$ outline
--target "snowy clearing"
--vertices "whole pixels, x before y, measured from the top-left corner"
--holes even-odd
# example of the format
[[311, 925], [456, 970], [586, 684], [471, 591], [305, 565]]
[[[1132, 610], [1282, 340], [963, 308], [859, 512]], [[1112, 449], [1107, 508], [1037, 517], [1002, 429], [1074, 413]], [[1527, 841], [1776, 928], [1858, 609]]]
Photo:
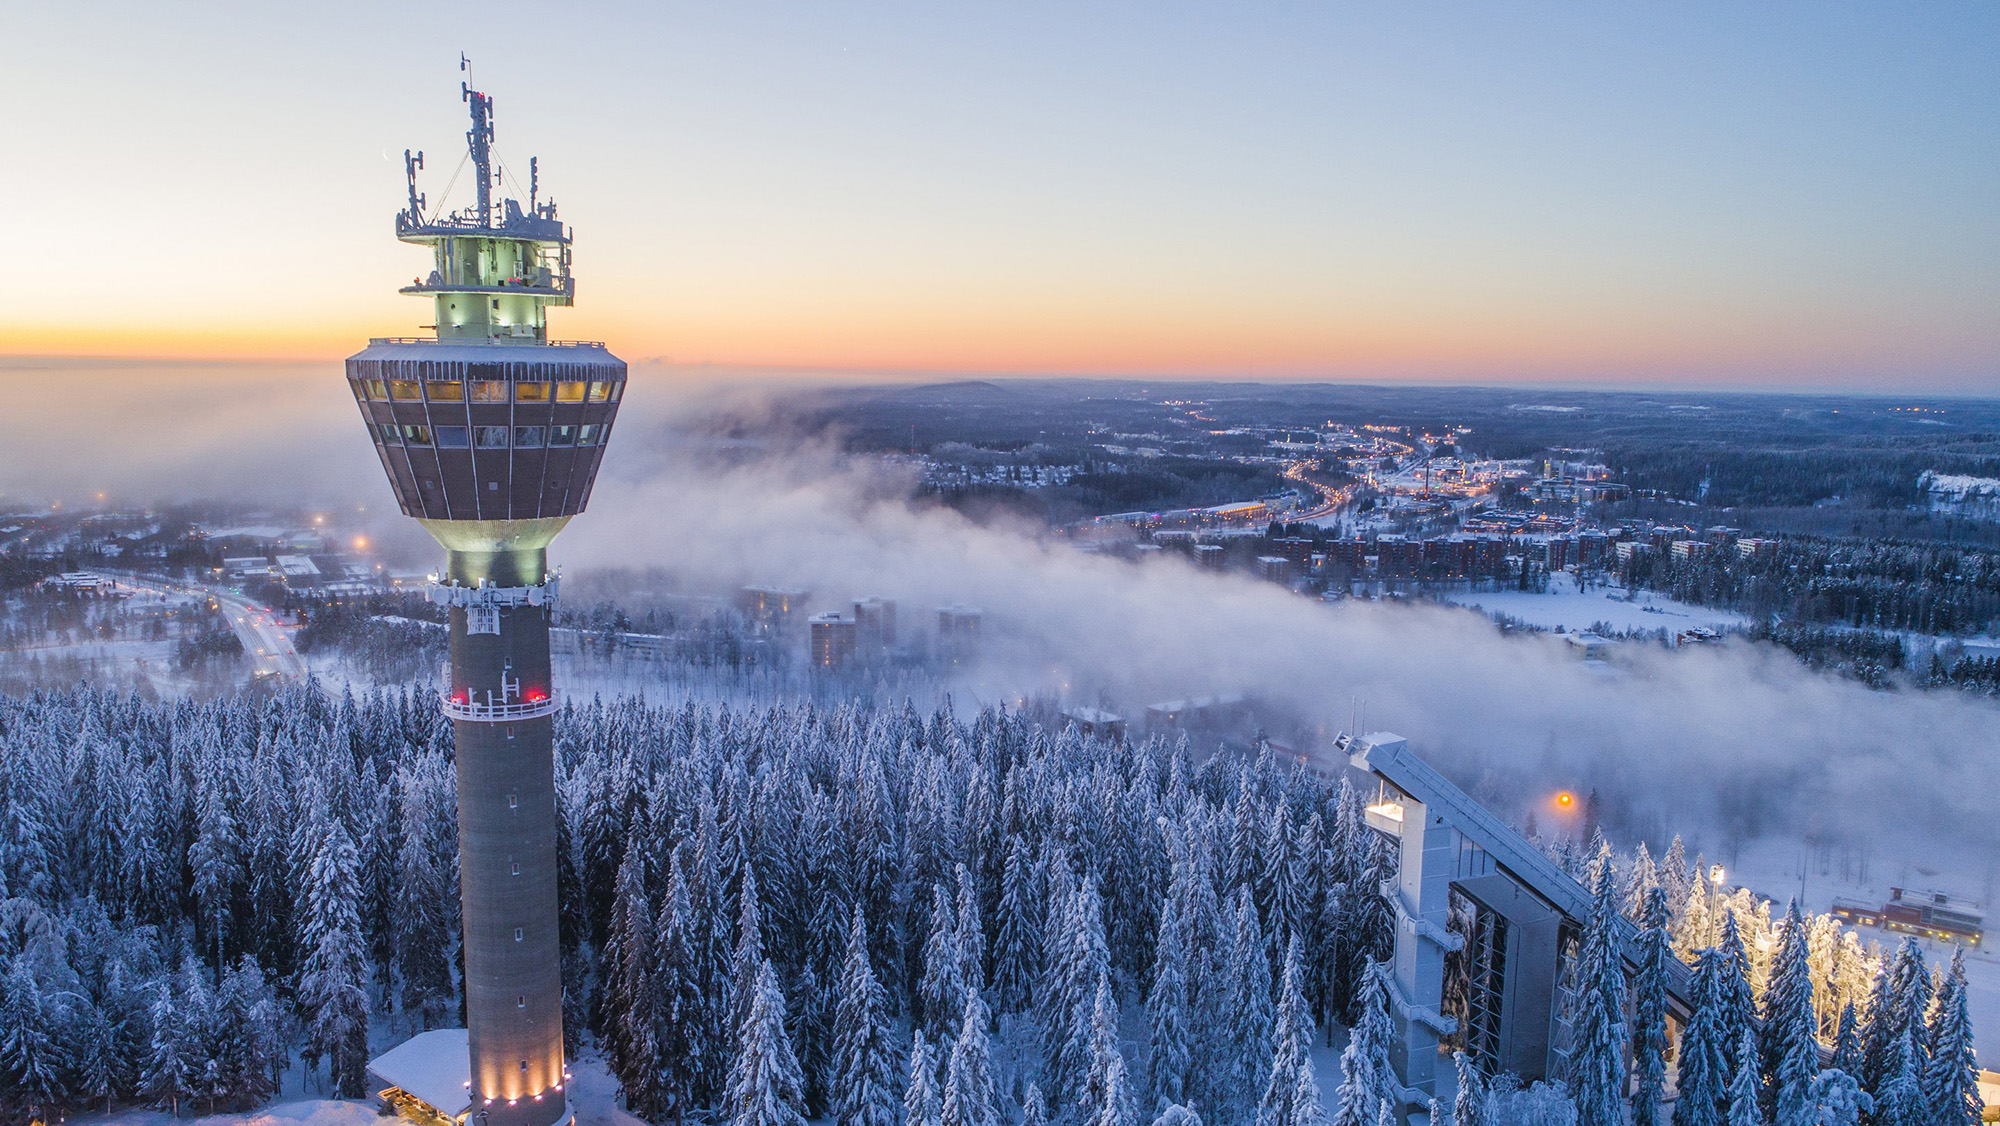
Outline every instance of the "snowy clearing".
[[1731, 611], [1691, 605], [1641, 590], [1627, 602], [1628, 591], [1619, 587], [1597, 587], [1580, 591], [1575, 575], [1561, 573], [1551, 576], [1547, 593], [1512, 590], [1464, 592], [1445, 595], [1444, 601], [1481, 610], [1489, 615], [1502, 614], [1538, 628], [1553, 629], [1559, 626], [1570, 632], [1589, 630], [1596, 622], [1608, 622], [1615, 630], [1676, 631], [1696, 627], [1722, 629], [1748, 626], [1748, 619]]

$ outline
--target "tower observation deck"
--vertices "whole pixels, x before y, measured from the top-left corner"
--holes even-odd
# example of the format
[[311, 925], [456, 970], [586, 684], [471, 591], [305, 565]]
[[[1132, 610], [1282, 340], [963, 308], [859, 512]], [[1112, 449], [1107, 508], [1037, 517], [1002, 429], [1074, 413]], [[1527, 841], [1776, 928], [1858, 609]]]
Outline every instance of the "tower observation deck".
[[562, 1026], [552, 729], [557, 697], [552, 681], [548, 628], [559, 588], [545, 555], [556, 533], [585, 507], [625, 386], [627, 366], [600, 343], [548, 340], [546, 310], [572, 304], [571, 237], [552, 201], [541, 201], [537, 161], [530, 160], [527, 202], [494, 196], [509, 178], [495, 156], [493, 104], [488, 94], [461, 85], [472, 125], [466, 134], [474, 200], [459, 210], [431, 215], [416, 182], [423, 154], [405, 154], [409, 201], [395, 221], [399, 240], [431, 249], [432, 267], [401, 292], [432, 299], [434, 337], [376, 339], [345, 362], [348, 381], [399, 505], [447, 549], [447, 565], [428, 590], [431, 600], [449, 609], [451, 654], [441, 706], [453, 722], [457, 772], [470, 1115], [482, 1126], [555, 1126], [568, 1120]]

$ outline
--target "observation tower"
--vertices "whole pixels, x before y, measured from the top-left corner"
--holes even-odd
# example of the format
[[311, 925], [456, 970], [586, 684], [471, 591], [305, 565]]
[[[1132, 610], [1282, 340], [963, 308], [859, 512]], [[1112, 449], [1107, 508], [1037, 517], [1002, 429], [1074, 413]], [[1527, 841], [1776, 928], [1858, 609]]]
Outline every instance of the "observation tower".
[[551, 673], [550, 622], [559, 583], [547, 566], [546, 549], [561, 527], [585, 508], [626, 380], [627, 366], [600, 343], [551, 341], [546, 310], [574, 302], [570, 231], [540, 194], [537, 163], [529, 160], [526, 202], [497, 196], [514, 177], [496, 166], [492, 99], [462, 83], [470, 118], [466, 164], [475, 198], [461, 210], [429, 215], [416, 181], [424, 157], [405, 151], [408, 202], [395, 221], [398, 239], [432, 250], [431, 271], [400, 291], [433, 302], [433, 337], [375, 339], [346, 362], [346, 375], [402, 512], [418, 520], [446, 551], [447, 565], [427, 593], [450, 612], [450, 661], [442, 704], [455, 738], [469, 1069], [462, 1106], [478, 1126], [551, 1126], [568, 1120], [559, 950], [552, 716], [558, 704]]

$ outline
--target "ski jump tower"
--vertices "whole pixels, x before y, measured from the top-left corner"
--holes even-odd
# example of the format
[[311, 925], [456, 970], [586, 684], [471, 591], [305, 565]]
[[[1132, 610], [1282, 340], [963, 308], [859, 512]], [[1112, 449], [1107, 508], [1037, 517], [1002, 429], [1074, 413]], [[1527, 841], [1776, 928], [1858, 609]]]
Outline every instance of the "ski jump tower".
[[447, 567], [429, 586], [430, 600], [448, 607], [451, 645], [442, 709], [453, 722], [456, 756], [469, 1072], [463, 1106], [479, 1126], [552, 1126], [567, 1121], [559, 948], [552, 717], [558, 703], [551, 676], [550, 621], [558, 586], [545, 552], [556, 533], [586, 505], [627, 377], [626, 365], [600, 344], [548, 340], [546, 310], [572, 304], [571, 234], [540, 196], [536, 163], [529, 162], [527, 201], [495, 197], [505, 172], [496, 173], [492, 99], [462, 83], [474, 201], [462, 210], [430, 215], [416, 185], [423, 154], [405, 154], [409, 201], [395, 222], [398, 239], [433, 250], [432, 271], [400, 291], [433, 301], [435, 337], [376, 339], [345, 362], [349, 382], [401, 509], [419, 521], [447, 552]]

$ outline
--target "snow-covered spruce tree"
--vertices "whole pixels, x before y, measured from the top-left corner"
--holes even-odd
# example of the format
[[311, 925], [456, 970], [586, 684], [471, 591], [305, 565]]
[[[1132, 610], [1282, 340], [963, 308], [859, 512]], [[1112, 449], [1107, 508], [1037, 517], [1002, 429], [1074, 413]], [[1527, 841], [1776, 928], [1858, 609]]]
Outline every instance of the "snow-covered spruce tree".
[[140, 1080], [140, 1092], [152, 1105], [169, 1111], [172, 1116], [178, 1118], [183, 1103], [190, 1097], [198, 1071], [183, 1053], [182, 1031], [184, 1024], [170, 980], [163, 978], [155, 984], [155, 999], [150, 1009], [149, 1020], [152, 1030], [150, 1049]]
[[1627, 1035], [1624, 1021], [1626, 982], [1616, 926], [1620, 920], [1609, 850], [1604, 847], [1595, 868], [1592, 911], [1586, 926], [1579, 953], [1578, 977], [1581, 991], [1569, 1077], [1575, 1094], [1579, 1126], [1624, 1126], [1625, 1049]]
[[1153, 1119], [1152, 1126], [1202, 1126], [1202, 1119], [1193, 1107], [1182, 1104], [1170, 1104], [1162, 1109], [1158, 1115]]
[[1688, 961], [1695, 960], [1701, 950], [1712, 947], [1716, 940], [1716, 930], [1710, 904], [1710, 886], [1706, 880], [1696, 879], [1688, 883], [1685, 897], [1680, 904], [1674, 932], [1674, 949], [1677, 956]]
[[1668, 922], [1666, 889], [1656, 884], [1647, 889], [1640, 912], [1639, 965], [1634, 980], [1632, 1046], [1633, 1069], [1636, 1086], [1631, 1102], [1632, 1126], [1664, 1126], [1662, 1112], [1668, 1043], [1668, 1014], [1667, 977], [1672, 953]]
[[1728, 909], [1723, 916], [1720, 940], [1716, 948], [1720, 961], [1720, 972], [1715, 980], [1712, 1000], [1718, 1011], [1718, 1028], [1727, 1077], [1733, 1077], [1741, 1062], [1739, 1054], [1745, 1033], [1751, 1032], [1755, 1016], [1755, 1002], [1750, 979], [1750, 966], [1736, 913]]
[[833, 1084], [833, 1109], [836, 1126], [898, 1126], [897, 1073], [898, 1062], [883, 989], [873, 971], [868, 952], [866, 923], [862, 905], [857, 902], [850, 925], [839, 998], [834, 1015], [835, 1065]]
[[281, 1071], [287, 1062], [282, 1009], [274, 991], [252, 958], [246, 954], [226, 975], [218, 995], [220, 1036], [218, 1056], [219, 1084], [225, 1109], [249, 1109], [278, 1093]]
[[1775, 1126], [1813, 1126], [1814, 1111], [1810, 1103], [1810, 1086], [1820, 1069], [1806, 924], [1794, 900], [1784, 922], [1768, 985], [1763, 996], [1759, 1068], [1765, 1080], [1760, 1098], [1760, 1109]]
[[988, 1013], [977, 990], [968, 985], [964, 989], [962, 1023], [950, 1054], [940, 1112], [941, 1126], [1001, 1126], [999, 1099], [993, 1068], [987, 1030]]
[[1864, 1111], [1872, 1112], [1872, 1103], [1852, 1075], [1835, 1068], [1828, 1068], [1820, 1072], [1813, 1081], [1810, 1098], [1816, 1114], [1815, 1126], [1859, 1126]]
[[696, 829], [689, 853], [681, 865], [691, 909], [689, 937], [702, 1011], [687, 1044], [695, 1055], [690, 1096], [692, 1105], [707, 1107], [726, 1096], [730, 1071], [730, 1048], [741, 1025], [731, 1019], [736, 1011], [732, 933], [737, 929], [732, 923], [723, 871], [729, 864], [713, 795], [703, 790], [696, 814]]
[[1044, 1088], [1055, 1107], [1065, 1110], [1079, 1104], [1091, 1067], [1092, 1030], [1097, 982], [1108, 977], [1109, 958], [1104, 939], [1099, 896], [1087, 877], [1068, 888], [1061, 926], [1048, 934], [1055, 943], [1046, 958], [1045, 982], [1043, 986]]
[[1192, 1063], [1188, 1017], [1187, 949], [1179, 906], [1170, 898], [1162, 907], [1160, 929], [1156, 944], [1151, 986], [1147, 996], [1148, 1040], [1148, 1077], [1146, 1105], [1161, 1110], [1187, 1101]]
[[1725, 958], [1713, 949], [1700, 951], [1692, 988], [1695, 1010], [1682, 1035], [1679, 1048], [1678, 1096], [1673, 1109], [1672, 1126], [1722, 1126], [1724, 1102], [1731, 1077], [1719, 1038], [1727, 1033], [1727, 1020], [1717, 999], [1721, 978], [1729, 972]]
[[1925, 1104], [1933, 1110], [1935, 1126], [1963, 1126], [1980, 1121], [1984, 1106], [1978, 1085], [1979, 1068], [1973, 1051], [1971, 1026], [1962, 951], [1955, 951], [1949, 968], [1940, 979], [1928, 1022], [1927, 1037], [1930, 1054], [1921, 1076]]
[[[1367, 862], [1342, 902], [1348, 907], [1341, 922], [1342, 931], [1341, 942], [1347, 954], [1346, 973], [1355, 981], [1354, 992], [1357, 996], [1361, 988], [1360, 980], [1369, 973], [1369, 967], [1388, 958], [1393, 951], [1394, 929], [1393, 912], [1384, 890], [1395, 878], [1397, 860], [1392, 844], [1372, 831], [1364, 834]], [[1357, 1018], [1350, 1010], [1345, 1023], [1353, 1024]]]
[[929, 1045], [921, 1028], [913, 1033], [913, 1045], [908, 1057], [909, 1069], [903, 1097], [903, 1126], [941, 1126], [941, 1108], [937, 1086], [935, 1066]]
[[13, 956], [4, 978], [0, 978], [0, 1111], [19, 1121], [60, 1120], [73, 1099], [68, 1081], [71, 1064], [63, 1049], [62, 1007], [46, 998], [30, 964], [27, 952]]
[[1390, 1044], [1394, 1034], [1388, 1011], [1387, 988], [1380, 965], [1371, 965], [1364, 975], [1354, 998], [1360, 1019], [1350, 1030], [1348, 1043], [1341, 1057], [1342, 1081], [1336, 1093], [1336, 1108], [1332, 1126], [1367, 1126], [1375, 1121], [1381, 1106], [1401, 1096], [1389, 1059]]
[[1341, 1081], [1336, 1090], [1335, 1110], [1330, 1126], [1372, 1126], [1376, 1122], [1381, 1101], [1375, 1093], [1377, 1085], [1364, 1049], [1357, 1038], [1351, 1036], [1340, 1057]]
[[[1486, 1098], [1486, 1083], [1466, 1052], [1456, 1051], [1453, 1058], [1456, 1074], [1457, 1088], [1449, 1121], [1450, 1126], [1484, 1126], [1483, 1114]], [[1433, 1123], [1443, 1126], [1443, 1120], [1433, 1115]]]
[[1357, 984], [1350, 976], [1352, 967], [1348, 943], [1348, 924], [1353, 912], [1352, 897], [1361, 891], [1359, 880], [1366, 844], [1371, 833], [1362, 819], [1360, 799], [1349, 780], [1343, 776], [1335, 795], [1324, 857], [1326, 892], [1322, 908], [1322, 932], [1325, 936], [1315, 953], [1326, 990], [1322, 1020], [1330, 1039], [1334, 1026], [1349, 1021], [1352, 996]]
[[414, 1032], [442, 1026], [456, 1006], [457, 994], [454, 977], [455, 949], [458, 929], [449, 909], [458, 898], [455, 885], [456, 859], [450, 838], [449, 769], [439, 754], [430, 753], [405, 764], [397, 773], [401, 842], [397, 853], [395, 949], [395, 971], [400, 984], [400, 1001]]
[[663, 1056], [657, 1037], [663, 1023], [656, 1007], [662, 996], [654, 971], [656, 958], [653, 909], [645, 891], [642, 850], [629, 847], [619, 867], [613, 907], [614, 919], [607, 933], [602, 960], [603, 1048], [610, 1071], [618, 1079], [628, 1108], [638, 1117], [654, 1122], [663, 1116], [660, 1064]]
[[762, 961], [753, 977], [743, 1022], [736, 1039], [734, 1061], [730, 1070], [723, 1111], [732, 1126], [803, 1126], [803, 1081], [785, 1026], [786, 1004], [769, 961]]
[[1760, 1084], [1758, 1069], [1758, 1047], [1753, 1033], [1746, 1031], [1743, 1042], [1739, 1046], [1738, 1056], [1741, 1061], [1730, 1086], [1729, 1104], [1726, 1121], [1728, 1126], [1765, 1126], [1766, 1121], [1759, 1106]]
[[1861, 1071], [1861, 1039], [1854, 1006], [1851, 1002], [1842, 1006], [1837, 1026], [1830, 1064], [1830, 1068], [1856, 1078], [1858, 1084]]
[[185, 1105], [196, 1107], [202, 1115], [213, 1115], [218, 1099], [226, 1099], [229, 1093], [222, 1080], [223, 1030], [219, 1005], [215, 992], [208, 987], [207, 971], [191, 946], [183, 945], [180, 957], [180, 967], [173, 979], [177, 1000], [176, 1038], [180, 1041], [182, 1057], [188, 1064], [189, 1084], [185, 1092]]
[[810, 959], [801, 959], [789, 985], [790, 995], [795, 999], [789, 1007], [787, 1026], [801, 1070], [805, 1113], [812, 1118], [824, 1117], [830, 1105], [831, 1061], [831, 1011], [835, 1001], [821, 985]]
[[1302, 889], [1298, 886], [1292, 860], [1292, 835], [1289, 809], [1282, 799], [1272, 804], [1266, 815], [1262, 845], [1257, 849], [1255, 895], [1266, 930], [1279, 950], [1302, 921]]
[[933, 1043], [942, 1045], [954, 1034], [962, 1014], [958, 1012], [964, 984], [960, 976], [963, 963], [958, 944], [958, 927], [952, 901], [941, 883], [932, 887], [932, 905], [929, 928], [923, 947], [923, 967], [916, 1007], [921, 1024]]
[[739, 1028], [747, 1014], [756, 977], [768, 960], [763, 933], [763, 909], [754, 866], [743, 862], [739, 882], [737, 922], [731, 960], [731, 975], [733, 999], [732, 1022]]
[[1325, 1118], [1310, 1054], [1314, 1031], [1304, 991], [1304, 970], [1301, 938], [1293, 936], [1286, 948], [1267, 1084], [1256, 1117], [1256, 1126], [1319, 1126]]
[[1904, 938], [1891, 958], [1882, 964], [1875, 979], [1862, 1038], [1861, 1069], [1859, 1077], [1864, 1088], [1880, 1100], [1883, 1084], [1894, 1075], [1894, 1059], [1906, 1034], [1915, 1056], [1911, 1061], [1921, 1075], [1924, 1006], [1930, 990], [1930, 975], [1920, 947], [1914, 938]]
[[1643, 925], [1646, 901], [1651, 892], [1661, 886], [1656, 866], [1644, 841], [1640, 841], [1634, 847], [1632, 859], [1621, 875], [1622, 902], [1621, 909], [1626, 918], [1636, 925]]
[[1040, 974], [1042, 941], [1040, 902], [1032, 885], [1033, 870], [1025, 841], [1018, 833], [1009, 836], [997, 922], [998, 930], [994, 954], [995, 967], [994, 986], [996, 1011], [1003, 1015], [1026, 1011], [1033, 1003], [1035, 983]]
[[226, 770], [210, 770], [195, 779], [196, 837], [187, 850], [196, 908], [195, 921], [201, 955], [219, 978], [233, 951], [236, 940], [234, 929], [238, 895], [246, 882], [238, 826], [232, 810], [233, 798], [230, 776]]
[[652, 1039], [658, 1055], [655, 1070], [656, 1095], [650, 1100], [665, 1121], [682, 1121], [692, 1112], [703, 1052], [691, 1041], [699, 1035], [709, 1007], [701, 993], [701, 978], [694, 950], [694, 935], [697, 930], [677, 850], [668, 849], [666, 887], [653, 929], [652, 977], [654, 990]]
[[1238, 1117], [1247, 1118], [1254, 1112], [1271, 1058], [1271, 1037], [1275, 1016], [1271, 993], [1272, 978], [1266, 939], [1259, 923], [1247, 888], [1237, 892], [1235, 927], [1230, 953], [1229, 1023], [1223, 1026], [1229, 1030], [1222, 1046], [1229, 1064], [1220, 1074], [1224, 1085], [1213, 1092], [1219, 1117], [1226, 1121]]
[[1885, 1051], [1884, 1078], [1873, 1093], [1874, 1109], [1871, 1121], [1876, 1126], [1927, 1126], [1933, 1115], [1926, 1103], [1921, 1081], [1921, 1063], [1914, 1029], [1906, 1026]]
[[1022, 1111], [1018, 1126], [1047, 1126], [1048, 1120], [1046, 1102], [1038, 1085], [1030, 1082], [1024, 1093], [1022, 1101]]
[[[1084, 1074], [1073, 1098], [1072, 1113], [1066, 1116], [1072, 1121], [1087, 1122], [1105, 1110], [1114, 1060], [1122, 1082], [1126, 1074], [1118, 1042], [1119, 1012], [1109, 981], [1108, 971], [1100, 971], [1094, 990], [1085, 1035], [1087, 1054]], [[1126, 1100], [1131, 1101], [1128, 1090]]]
[[1117, 1042], [1118, 1014], [1107, 975], [1101, 975], [1097, 987], [1091, 1027], [1091, 1062], [1079, 1109], [1081, 1126], [1139, 1126], [1139, 1120], [1124, 1059]]
[[345, 825], [326, 808], [315, 810], [314, 848], [301, 901], [299, 946], [305, 953], [296, 988], [297, 1004], [306, 1032], [306, 1057], [311, 1064], [326, 1060], [333, 1095], [346, 1099], [365, 1096], [365, 1071], [368, 1055], [367, 955], [357, 910], [359, 895], [356, 854]]
[[984, 927], [979, 907], [978, 890], [966, 866], [959, 863], [955, 872], [957, 884], [955, 911], [954, 941], [960, 960], [958, 975], [962, 984], [973, 991], [983, 993], [986, 987], [986, 945]]

